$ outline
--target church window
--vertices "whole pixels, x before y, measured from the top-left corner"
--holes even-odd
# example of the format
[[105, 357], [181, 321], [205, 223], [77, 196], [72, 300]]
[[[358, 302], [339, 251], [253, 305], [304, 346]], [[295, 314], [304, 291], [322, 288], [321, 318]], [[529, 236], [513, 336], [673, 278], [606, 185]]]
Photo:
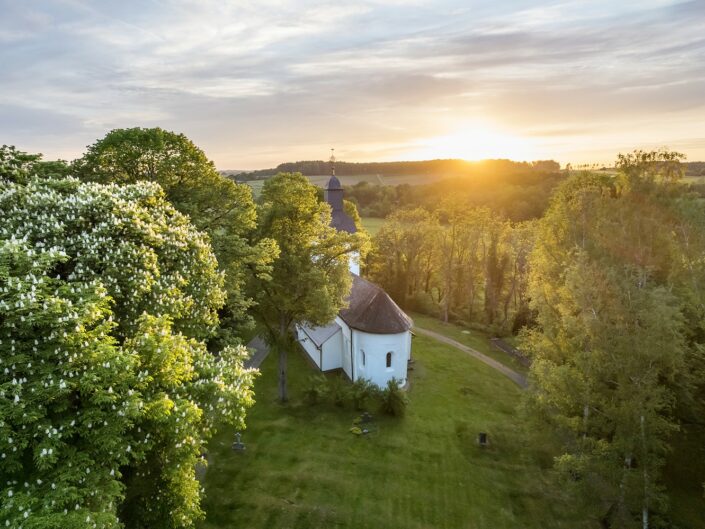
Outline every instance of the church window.
[[366, 356], [364, 350], [362, 350], [362, 361], [363, 367], [366, 363]]
[[392, 352], [388, 352], [386, 355], [386, 366], [387, 368], [391, 368], [392, 366]]

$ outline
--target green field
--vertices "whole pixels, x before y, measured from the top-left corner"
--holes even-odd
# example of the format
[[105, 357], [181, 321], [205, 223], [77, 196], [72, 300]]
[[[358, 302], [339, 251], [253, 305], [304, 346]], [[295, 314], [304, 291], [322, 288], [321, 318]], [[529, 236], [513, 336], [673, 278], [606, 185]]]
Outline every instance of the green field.
[[[363, 181], [375, 184], [393, 186], [402, 184], [417, 185], [434, 182], [442, 179], [442, 177], [431, 175], [405, 175], [393, 176], [371, 175], [348, 175], [344, 176], [337, 176], [344, 186], [351, 186]], [[319, 187], [324, 187], [330, 177], [329, 175], [311, 175], [307, 176], [312, 183]], [[264, 180], [251, 180], [244, 182], [252, 187], [255, 198], [260, 194]]]
[[[405, 419], [376, 417], [371, 434], [359, 438], [348, 432], [357, 412], [325, 405], [310, 407], [303, 404], [301, 396], [307, 377], [314, 372], [298, 353], [290, 355], [290, 385], [293, 400], [287, 407], [276, 403], [276, 358], [271, 354], [262, 367], [262, 375], [256, 383], [257, 403], [251, 412], [243, 439], [247, 446], [246, 454], [232, 452], [233, 431], [222, 432], [211, 444], [209, 455], [210, 466], [205, 480], [207, 520], [202, 524], [203, 529], [248, 528], [322, 528], [333, 527], [361, 529], [482, 528], [591, 528], [550, 482], [551, 473], [526, 452], [515, 409], [521, 392], [513, 383], [480, 362], [426, 337], [414, 337], [415, 368], [411, 373], [410, 404]], [[491, 447], [482, 449], [474, 442], [479, 431], [489, 432]], [[550, 458], [544, 458], [544, 464], [550, 467]]]
[[373, 236], [377, 234], [384, 223], [385, 219], [374, 217], [362, 217], [361, 219], [363, 227], [368, 231], [371, 236]]

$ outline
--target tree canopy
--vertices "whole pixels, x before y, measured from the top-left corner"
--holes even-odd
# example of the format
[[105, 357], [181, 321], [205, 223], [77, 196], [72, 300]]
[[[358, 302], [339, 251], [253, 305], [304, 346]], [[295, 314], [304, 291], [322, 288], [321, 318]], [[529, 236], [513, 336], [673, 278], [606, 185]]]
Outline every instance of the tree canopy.
[[359, 251], [365, 245], [365, 236], [361, 233], [352, 235], [332, 228], [330, 207], [317, 199], [317, 189], [301, 174], [282, 173], [266, 181], [262, 191], [258, 216], [258, 240], [275, 240], [280, 251], [278, 258], [274, 261], [271, 273], [268, 277], [253, 277], [250, 290], [257, 303], [253, 309], [266, 331], [268, 340], [277, 347], [280, 357], [280, 399], [286, 401], [286, 353], [289, 346], [288, 334], [293, 324], [306, 322], [312, 325], [324, 325], [332, 320], [343, 305], [350, 288], [351, 280], [348, 266], [350, 254]]
[[580, 497], [591, 503], [596, 517], [609, 527], [648, 527], [654, 515], [665, 513], [665, 498], [660, 478], [672, 433], [679, 428], [679, 405], [693, 403], [694, 373], [702, 373], [703, 311], [705, 276], [701, 261], [705, 248], [702, 206], [677, 182], [680, 175], [679, 154], [665, 152], [635, 153], [619, 157], [617, 178], [587, 173], [576, 175], [560, 186], [545, 217], [540, 221], [535, 248], [530, 259], [530, 297], [539, 324], [527, 334], [525, 344], [533, 354], [528, 408], [561, 444], [555, 461], [571, 486], [581, 489]]
[[246, 276], [252, 269], [257, 273], [264, 272], [272, 257], [272, 244], [263, 240], [259, 245], [251, 243], [251, 236], [256, 226], [256, 212], [250, 187], [233, 181], [220, 175], [205, 154], [184, 135], [157, 128], [130, 128], [113, 130], [88, 148], [86, 153], [73, 163], [73, 173], [82, 180], [103, 183], [131, 184], [142, 180], [158, 183], [176, 209], [189, 217], [196, 228], [209, 234], [212, 246], [221, 268], [226, 272], [225, 286], [228, 293], [228, 302], [224, 314], [234, 325], [246, 320], [246, 310], [251, 302], [242, 291]]
[[18, 160], [0, 165], [0, 363], [0, 494], [3, 498], [0, 519], [12, 527], [119, 527], [191, 527], [200, 516], [200, 491], [193, 470], [218, 421], [244, 428], [245, 409], [252, 404], [253, 372], [243, 368], [244, 348], [225, 348], [216, 356], [207, 351], [204, 342], [218, 327], [218, 312], [225, 299], [223, 278], [206, 237], [192, 226], [188, 218], [173, 208], [157, 184], [106, 185], [22, 174]]

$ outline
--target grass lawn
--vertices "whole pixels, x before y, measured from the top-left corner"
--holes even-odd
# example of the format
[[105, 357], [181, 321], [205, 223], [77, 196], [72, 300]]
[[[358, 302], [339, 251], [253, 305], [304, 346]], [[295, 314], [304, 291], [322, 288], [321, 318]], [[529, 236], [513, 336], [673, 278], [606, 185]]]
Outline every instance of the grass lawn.
[[[490, 529], [545, 528], [578, 529], [592, 527], [550, 485], [550, 472], [526, 453], [515, 414], [521, 391], [509, 380], [480, 362], [434, 340], [417, 335], [414, 339], [415, 368], [411, 373], [408, 415], [401, 420], [376, 415], [372, 434], [358, 438], [348, 431], [357, 412], [325, 405], [310, 407], [301, 402], [307, 377], [315, 372], [300, 354], [291, 354], [289, 367], [290, 405], [282, 406], [276, 402], [276, 358], [271, 354], [262, 367], [262, 374], [256, 384], [257, 403], [251, 411], [243, 440], [247, 446], [246, 454], [232, 452], [233, 431], [224, 431], [211, 442], [209, 454], [210, 466], [205, 479], [207, 520], [201, 524], [202, 529], [256, 528], [322, 528], [335, 527], [357, 529], [486, 528]], [[479, 431], [489, 432], [490, 448], [480, 449], [474, 442]]]
[[253, 198], [257, 199], [261, 193], [265, 180], [253, 180], [249, 181], [244, 182], [252, 188]]
[[385, 221], [385, 219], [374, 217], [362, 217], [361, 219], [363, 227], [368, 231], [371, 236], [376, 235]]
[[414, 321], [414, 324], [426, 329], [440, 333], [480, 352], [504, 364], [519, 373], [528, 374], [528, 368], [523, 365], [511, 356], [490, 346], [489, 336], [478, 330], [468, 329], [462, 326], [451, 323], [447, 324], [436, 318], [418, 313], [411, 312], [410, 315]]

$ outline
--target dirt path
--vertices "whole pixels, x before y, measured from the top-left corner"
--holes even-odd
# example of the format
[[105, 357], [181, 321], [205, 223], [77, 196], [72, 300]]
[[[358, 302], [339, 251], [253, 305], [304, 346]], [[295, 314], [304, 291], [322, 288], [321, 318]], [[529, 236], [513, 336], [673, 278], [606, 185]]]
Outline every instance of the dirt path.
[[448, 345], [452, 346], [460, 350], [481, 361], [506, 376], [522, 388], [527, 388], [527, 380], [525, 376], [517, 372], [494, 359], [476, 350], [446, 336], [437, 332], [415, 326], [413, 330], [417, 333], [433, 338]]

